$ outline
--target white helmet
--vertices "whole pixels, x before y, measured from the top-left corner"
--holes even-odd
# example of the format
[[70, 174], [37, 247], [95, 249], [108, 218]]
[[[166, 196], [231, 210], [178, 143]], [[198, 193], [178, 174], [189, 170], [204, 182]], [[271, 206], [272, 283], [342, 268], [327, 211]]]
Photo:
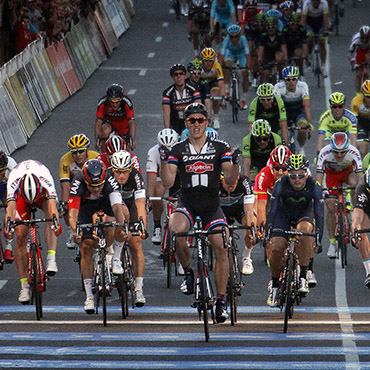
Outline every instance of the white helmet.
[[174, 130], [169, 128], [165, 128], [160, 131], [157, 136], [157, 140], [159, 144], [159, 145], [163, 145], [167, 147], [169, 147], [173, 145], [173, 144], [177, 142], [179, 136], [177, 132]]
[[114, 169], [124, 170], [125, 169], [130, 169], [132, 166], [132, 158], [130, 153], [126, 151], [122, 150], [115, 152], [111, 157], [111, 164]]

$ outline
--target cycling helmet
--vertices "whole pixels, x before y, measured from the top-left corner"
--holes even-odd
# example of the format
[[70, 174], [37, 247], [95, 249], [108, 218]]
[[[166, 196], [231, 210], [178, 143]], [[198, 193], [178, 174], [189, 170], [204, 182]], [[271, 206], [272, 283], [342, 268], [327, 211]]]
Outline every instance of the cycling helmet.
[[339, 92], [335, 92], [331, 94], [329, 98], [329, 103], [330, 105], [334, 105], [338, 104], [340, 105], [345, 103], [346, 98], [344, 94]]
[[187, 68], [188, 72], [190, 72], [194, 70], [200, 70], [201, 68], [201, 62], [198, 60], [196, 59], [188, 63]]
[[257, 0], [246, 0], [244, 3], [244, 7], [248, 8], [253, 7], [257, 7]]
[[42, 191], [43, 188], [39, 179], [35, 174], [31, 173], [26, 173], [22, 178], [19, 185], [19, 192], [24, 201], [31, 203], [35, 202], [36, 201], [40, 198]]
[[227, 28], [227, 32], [232, 35], [236, 35], [240, 34], [241, 30], [241, 27], [238, 25], [232, 25]]
[[111, 158], [111, 164], [114, 169], [122, 170], [126, 170], [131, 169], [132, 165], [132, 158], [130, 153], [126, 151], [122, 150], [121, 150], [114, 153]]
[[288, 171], [299, 170], [303, 169], [306, 170], [309, 168], [309, 161], [304, 155], [300, 154], [292, 154], [288, 159], [286, 164], [288, 168]]
[[361, 86], [361, 92], [366, 96], [370, 96], [370, 80], [365, 80]]
[[368, 167], [365, 173], [365, 182], [367, 186], [367, 188], [369, 188], [370, 190], [370, 167]]
[[157, 140], [159, 144], [159, 145], [163, 145], [167, 147], [169, 147], [173, 145], [173, 144], [177, 142], [179, 136], [177, 132], [174, 130], [169, 128], [165, 128], [160, 131], [157, 136]]
[[170, 75], [173, 76], [174, 72], [179, 71], [183, 71], [186, 75], [186, 69], [184, 65], [182, 64], [174, 64], [170, 69]]
[[199, 8], [203, 6], [203, 0], [192, 0], [192, 5], [195, 7]]
[[122, 86], [118, 84], [113, 84], [109, 86], [108, 86], [106, 90], [106, 95], [108, 99], [115, 98], [123, 98], [124, 94], [124, 90]]
[[295, 7], [293, 1], [289, 0], [288, 0], [284, 2], [280, 5], [281, 9], [285, 10], [288, 9], [292, 9], [292, 11]]
[[336, 132], [331, 136], [330, 143], [332, 149], [338, 152], [345, 152], [348, 150], [349, 146], [349, 139], [347, 135], [345, 133], [341, 132]]
[[282, 166], [286, 165], [287, 161], [287, 160], [292, 154], [290, 150], [287, 146], [281, 145], [276, 146], [270, 155], [270, 161], [272, 165], [281, 166]]
[[293, 12], [290, 21], [289, 19], [289, 23], [295, 23], [299, 24], [301, 19], [301, 17], [300, 13], [294, 12]]
[[298, 78], [299, 76], [299, 68], [294, 66], [287, 66], [282, 70], [282, 74], [283, 78], [291, 77], [295, 77]]
[[261, 12], [262, 13], [258, 13], [255, 18], [256, 23], [260, 24], [264, 24], [265, 20], [265, 17], [263, 13]]
[[274, 86], [270, 83], [264, 83], [260, 85], [259, 84], [257, 91], [257, 96], [260, 97], [269, 97], [273, 96], [273, 92]]
[[6, 154], [2, 151], [0, 151], [0, 170], [3, 170], [7, 168], [8, 164], [8, 158]]
[[215, 60], [216, 58], [216, 54], [214, 49], [210, 48], [204, 48], [201, 53], [201, 56], [203, 60]]
[[184, 114], [184, 118], [187, 119], [190, 115], [195, 113], [199, 113], [203, 114], [207, 119], [208, 116], [207, 111], [205, 107], [202, 103], [190, 103], [185, 109]]
[[359, 34], [360, 32], [360, 37], [370, 37], [370, 26], [362, 26], [360, 29]]
[[69, 139], [68, 143], [68, 147], [71, 151], [72, 150], [83, 148], [87, 148], [89, 146], [90, 142], [90, 141], [85, 134], [76, 134]]
[[93, 186], [100, 185], [104, 183], [105, 181], [105, 176], [106, 168], [103, 162], [97, 159], [90, 159], [84, 164], [82, 172], [86, 183]]
[[252, 125], [252, 129], [251, 132], [252, 136], [259, 137], [266, 136], [270, 134], [271, 132], [271, 127], [268, 121], [264, 119], [259, 119], [255, 121], [254, 121]]
[[267, 22], [270, 17], [271, 17], [275, 19], [278, 19], [280, 16], [280, 12], [278, 10], [274, 9], [269, 9], [271, 10], [268, 10], [266, 14], [267, 14]]
[[111, 135], [107, 141], [106, 142], [106, 150], [108, 155], [112, 155], [116, 152], [122, 150], [127, 150], [127, 144], [125, 140], [121, 137], [117, 135]]

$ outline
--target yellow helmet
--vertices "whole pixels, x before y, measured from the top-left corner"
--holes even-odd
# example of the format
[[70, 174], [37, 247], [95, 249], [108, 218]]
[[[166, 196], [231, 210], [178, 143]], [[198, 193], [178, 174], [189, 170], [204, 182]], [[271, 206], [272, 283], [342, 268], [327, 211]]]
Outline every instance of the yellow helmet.
[[90, 142], [90, 141], [85, 134], [76, 134], [69, 139], [68, 143], [68, 147], [70, 150], [82, 148], [86, 148], [89, 146]]
[[365, 80], [361, 86], [361, 92], [366, 96], [370, 96], [370, 80]]
[[216, 54], [214, 50], [215, 49], [209, 48], [204, 48], [201, 53], [201, 56], [203, 60], [215, 60], [216, 58]]
[[335, 92], [331, 94], [329, 98], [329, 104], [332, 105], [340, 105], [345, 103], [346, 98], [344, 94], [340, 92]]

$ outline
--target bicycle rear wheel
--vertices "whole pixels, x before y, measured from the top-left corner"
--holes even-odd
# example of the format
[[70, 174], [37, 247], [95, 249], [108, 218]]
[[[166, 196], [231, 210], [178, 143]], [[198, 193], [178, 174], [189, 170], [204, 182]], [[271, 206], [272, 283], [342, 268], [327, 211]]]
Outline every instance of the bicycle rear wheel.
[[208, 311], [208, 297], [206, 283], [206, 268], [203, 262], [202, 260], [198, 261], [198, 267], [200, 290], [200, 295], [199, 300], [198, 311], [203, 320], [205, 339], [207, 343], [209, 340], [209, 334]]
[[122, 314], [122, 318], [125, 319], [128, 317], [128, 298], [127, 285], [125, 282], [124, 273], [119, 275], [118, 274], [117, 287], [120, 299], [121, 305]]
[[338, 237], [337, 235], [338, 241], [338, 247], [340, 255], [342, 268], [344, 268], [346, 264], [346, 248], [345, 237], [344, 232], [345, 234], [344, 219], [344, 215], [343, 204], [339, 202], [338, 207]]
[[238, 111], [239, 109], [237, 85], [238, 82], [236, 78], [233, 79], [232, 93], [231, 97], [232, 115], [232, 119], [233, 123], [239, 122], [238, 121]]
[[166, 266], [167, 288], [171, 288], [172, 276], [172, 266], [173, 262], [172, 259], [176, 260], [175, 259], [171, 244], [171, 240], [170, 235], [168, 231], [168, 227], [167, 226], [165, 233], [164, 247], [165, 247], [164, 259]]
[[42, 271], [40, 271], [38, 260], [37, 251], [37, 247], [35, 244], [31, 244], [31, 250], [32, 248], [31, 257], [31, 269], [32, 267], [31, 276], [31, 284], [30, 284], [32, 295], [32, 302], [34, 302], [36, 307], [36, 317], [38, 321], [42, 318], [43, 314], [42, 307], [42, 294], [40, 290], [41, 288], [42, 279], [41, 275]]
[[287, 273], [285, 283], [285, 293], [286, 297], [285, 302], [284, 323], [284, 333], [288, 332], [287, 331], [289, 318], [291, 318], [293, 314], [293, 305], [292, 292], [293, 270], [293, 256], [291, 253], [287, 261]]
[[107, 299], [106, 280], [106, 273], [107, 271], [105, 262], [106, 260], [105, 256], [104, 256], [101, 263], [101, 291], [102, 299], [103, 319], [103, 323], [106, 328], [107, 325]]
[[236, 265], [237, 263], [237, 259], [235, 255], [232, 251], [229, 251], [229, 277], [228, 286], [227, 291], [228, 289], [228, 299], [230, 307], [230, 315], [231, 325], [234, 326], [234, 325], [237, 321], [237, 294], [236, 290], [237, 282], [237, 269]]

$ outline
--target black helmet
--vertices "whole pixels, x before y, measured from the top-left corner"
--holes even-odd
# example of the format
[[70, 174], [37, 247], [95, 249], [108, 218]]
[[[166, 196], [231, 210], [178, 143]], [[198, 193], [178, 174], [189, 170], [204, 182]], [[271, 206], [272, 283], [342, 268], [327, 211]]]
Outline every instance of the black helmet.
[[106, 168], [103, 162], [97, 159], [91, 159], [86, 162], [83, 167], [83, 173], [86, 183], [90, 185], [99, 185], [103, 184], [105, 180], [105, 176]]
[[123, 98], [124, 94], [124, 90], [122, 86], [118, 84], [113, 84], [109, 86], [108, 86], [106, 90], [106, 95], [108, 99], [113, 98]]
[[173, 76], [174, 72], [177, 71], [181, 70], [182, 71], [186, 74], [186, 69], [184, 65], [182, 64], [175, 64], [171, 67], [170, 71], [170, 75]]
[[208, 117], [207, 111], [205, 107], [202, 103], [190, 103], [185, 109], [184, 114], [184, 118], [187, 119], [190, 115], [195, 113], [199, 113], [203, 114], [207, 119]]
[[0, 151], [0, 170], [3, 170], [7, 168], [8, 164], [8, 158], [6, 154], [2, 151]]

